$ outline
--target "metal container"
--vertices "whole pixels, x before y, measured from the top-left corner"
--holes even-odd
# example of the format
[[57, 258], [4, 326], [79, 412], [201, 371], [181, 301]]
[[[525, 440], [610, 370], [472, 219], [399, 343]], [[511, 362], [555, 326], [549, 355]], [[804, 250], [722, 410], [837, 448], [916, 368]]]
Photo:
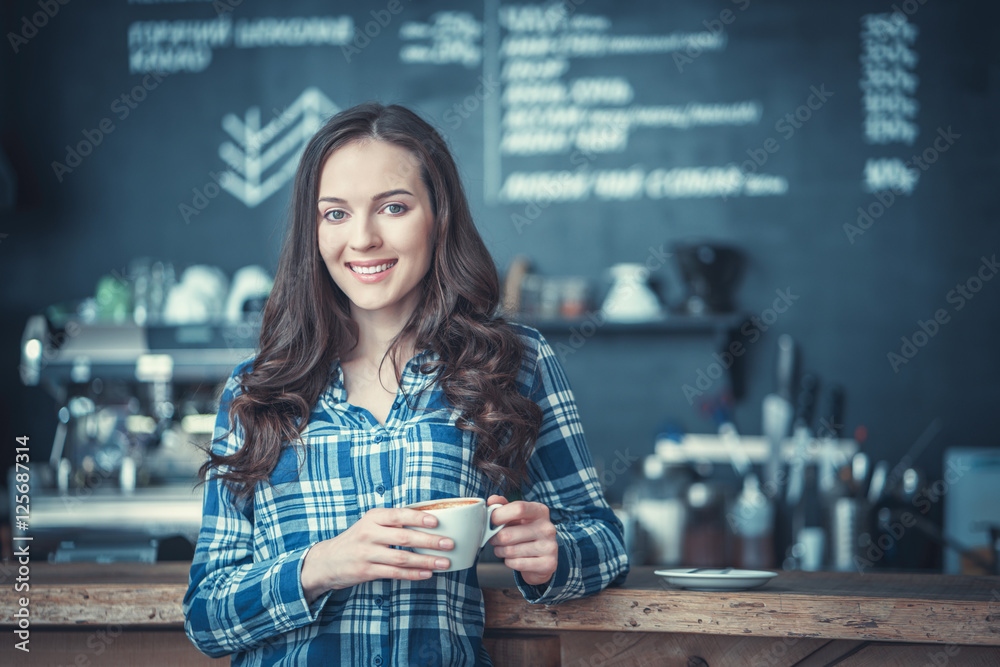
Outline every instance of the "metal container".
[[859, 543], [859, 539], [862, 533], [868, 532], [868, 519], [869, 507], [866, 501], [852, 497], [841, 497], [836, 500], [831, 508], [830, 537], [830, 569], [842, 572], [852, 571], [858, 567], [857, 557], [861, 554], [862, 548]]

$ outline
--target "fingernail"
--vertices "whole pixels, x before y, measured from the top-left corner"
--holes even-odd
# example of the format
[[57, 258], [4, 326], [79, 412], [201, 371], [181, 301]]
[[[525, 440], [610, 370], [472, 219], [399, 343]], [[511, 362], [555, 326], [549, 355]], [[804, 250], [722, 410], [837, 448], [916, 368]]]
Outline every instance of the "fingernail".
[[449, 561], [446, 559], [435, 559], [435, 567], [442, 569], [446, 569], [449, 565]]
[[437, 518], [432, 515], [426, 515], [423, 520], [423, 524], [428, 527], [434, 527], [437, 523]]
[[439, 548], [447, 550], [454, 548], [454, 543], [452, 539], [446, 538], [442, 538], [439, 542]]

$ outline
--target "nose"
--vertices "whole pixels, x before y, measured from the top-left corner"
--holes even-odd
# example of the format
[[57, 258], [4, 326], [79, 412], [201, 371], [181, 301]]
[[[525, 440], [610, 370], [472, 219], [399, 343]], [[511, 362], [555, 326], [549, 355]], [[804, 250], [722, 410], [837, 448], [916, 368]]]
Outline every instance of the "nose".
[[374, 214], [355, 218], [356, 223], [354, 226], [350, 240], [350, 246], [352, 250], [362, 252], [377, 248], [381, 245], [381, 238], [376, 219]]

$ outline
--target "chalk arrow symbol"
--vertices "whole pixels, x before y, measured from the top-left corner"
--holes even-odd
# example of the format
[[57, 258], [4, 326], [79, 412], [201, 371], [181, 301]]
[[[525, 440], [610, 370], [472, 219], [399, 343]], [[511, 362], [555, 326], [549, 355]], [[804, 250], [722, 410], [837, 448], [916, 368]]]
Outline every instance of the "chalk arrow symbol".
[[[293, 103], [264, 127], [260, 126], [260, 107], [249, 107], [242, 120], [234, 114], [228, 114], [223, 118], [222, 126], [235, 142], [225, 141], [219, 146], [219, 156], [230, 168], [220, 175], [220, 186], [252, 209], [266, 199], [294, 177], [297, 164], [305, 145], [325, 118], [339, 111], [339, 107], [317, 88], [310, 86]], [[281, 164], [265, 178], [263, 174], [280, 162]]]

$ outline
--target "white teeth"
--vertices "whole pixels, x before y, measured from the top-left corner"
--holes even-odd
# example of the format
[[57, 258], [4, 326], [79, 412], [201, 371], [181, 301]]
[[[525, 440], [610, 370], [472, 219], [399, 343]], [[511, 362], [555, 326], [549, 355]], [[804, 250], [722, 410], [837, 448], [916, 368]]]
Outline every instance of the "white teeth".
[[386, 270], [394, 266], [396, 262], [388, 262], [381, 265], [373, 266], [361, 266], [351, 265], [351, 270], [357, 273], [364, 274], [375, 274]]

